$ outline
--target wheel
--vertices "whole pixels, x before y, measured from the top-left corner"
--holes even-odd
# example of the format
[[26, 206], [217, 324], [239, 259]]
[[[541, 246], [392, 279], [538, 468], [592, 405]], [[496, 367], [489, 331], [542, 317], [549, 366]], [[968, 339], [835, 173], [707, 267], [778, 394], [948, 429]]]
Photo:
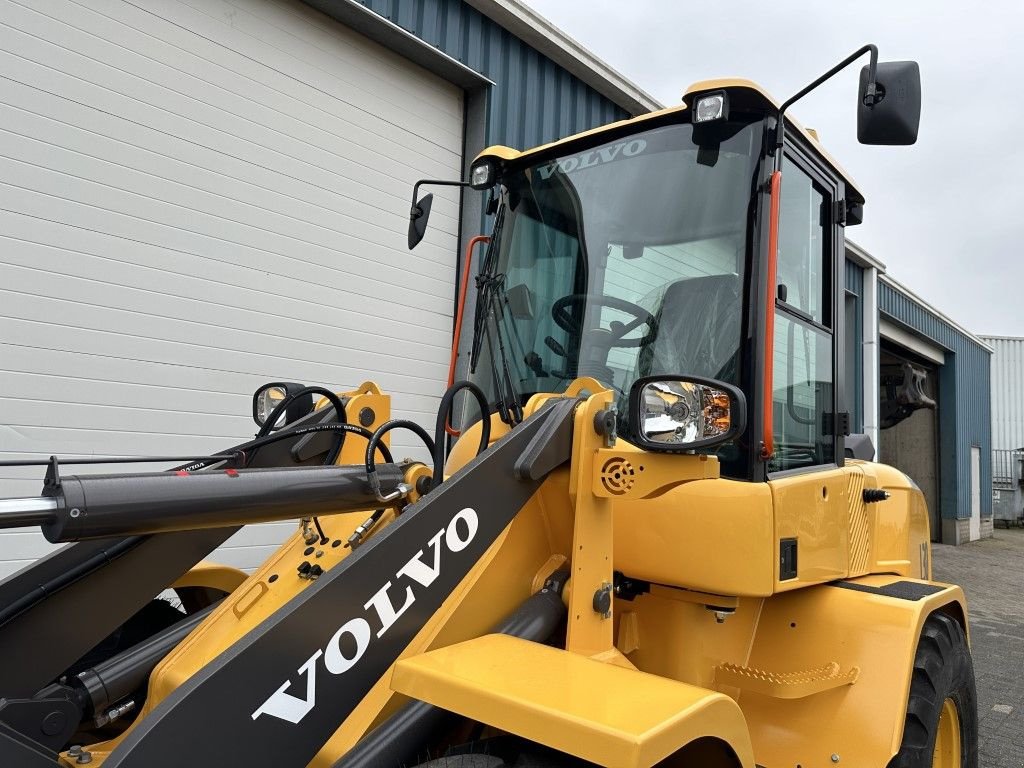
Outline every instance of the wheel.
[[[605, 306], [624, 312], [633, 318], [625, 324], [613, 320], [608, 347], [638, 347], [648, 343], [653, 339], [657, 326], [655, 317], [641, 306], [628, 301], [611, 296], [589, 296], [585, 294], [571, 294], [562, 297], [555, 301], [551, 309], [552, 318], [559, 327], [576, 337], [582, 333], [581, 325], [570, 313], [570, 308], [580, 305]], [[647, 332], [641, 337], [626, 339], [625, 336], [642, 325], [647, 325]]]
[[599, 766], [572, 756], [517, 737], [505, 735], [468, 743], [454, 748], [453, 753], [418, 765], [413, 768], [599, 768]]
[[472, 753], [446, 756], [420, 764], [414, 768], [504, 768], [505, 764], [501, 758], [493, 755]]
[[943, 613], [930, 615], [923, 626], [916, 653], [901, 749], [889, 764], [889, 768], [978, 768], [978, 724], [977, 701], [973, 664], [963, 629], [958, 622]]

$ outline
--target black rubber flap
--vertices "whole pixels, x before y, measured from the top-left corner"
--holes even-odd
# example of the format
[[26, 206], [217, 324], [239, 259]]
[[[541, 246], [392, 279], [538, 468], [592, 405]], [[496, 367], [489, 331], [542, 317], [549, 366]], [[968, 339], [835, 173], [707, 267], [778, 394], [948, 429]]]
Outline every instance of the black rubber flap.
[[832, 585], [837, 587], [911, 601], [917, 601], [943, 590], [943, 586], [906, 581], [899, 581], [880, 587], [872, 586], [853, 582], [841, 581]]

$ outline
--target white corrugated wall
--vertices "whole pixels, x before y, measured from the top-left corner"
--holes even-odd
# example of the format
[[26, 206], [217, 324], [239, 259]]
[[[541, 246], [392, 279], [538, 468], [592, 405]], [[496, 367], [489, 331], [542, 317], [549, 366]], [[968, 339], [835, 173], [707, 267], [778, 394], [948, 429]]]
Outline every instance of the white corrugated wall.
[[[263, 381], [284, 379], [345, 389], [372, 377], [394, 395], [394, 411], [430, 424], [447, 369], [452, 317], [458, 212], [456, 192], [436, 189], [430, 229], [414, 255], [405, 246], [410, 187], [418, 177], [455, 178], [461, 171], [463, 92], [295, 0], [25, 0], [0, 0], [0, 456], [193, 454], [211, 452], [251, 437], [250, 395]], [[219, 557], [247, 568], [261, 561], [290, 525], [246, 528]], [[0, 577], [49, 549], [37, 532], [0, 533]], [[0, 468], [0, 497], [38, 494], [41, 471]]]
[[981, 340], [993, 348], [991, 364], [992, 410], [992, 449], [997, 450], [1010, 450], [1024, 447], [1024, 338], [996, 336], [981, 336]]

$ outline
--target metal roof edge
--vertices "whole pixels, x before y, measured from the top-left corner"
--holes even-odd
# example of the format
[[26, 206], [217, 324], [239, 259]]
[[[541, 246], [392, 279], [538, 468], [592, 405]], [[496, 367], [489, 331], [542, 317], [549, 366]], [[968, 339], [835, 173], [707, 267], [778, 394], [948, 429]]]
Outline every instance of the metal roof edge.
[[887, 284], [919, 305], [926, 311], [932, 314], [990, 353], [994, 351], [993, 347], [930, 304], [904, 285], [887, 274], [879, 274], [879, 280]]
[[494, 85], [493, 81], [455, 58], [367, 7], [357, 0], [303, 0], [306, 4], [353, 29], [373, 41], [407, 58], [431, 72], [465, 89]]
[[868, 252], [864, 248], [848, 238], [845, 238], [845, 250], [847, 258], [862, 267], [870, 267], [874, 268], [881, 274], [886, 273], [886, 265]]
[[1020, 336], [1015, 336], [991, 334], [979, 334], [979, 336], [982, 340], [989, 339], [1000, 341], [1020, 341], [1024, 342], [1024, 337]]
[[580, 80], [633, 115], [662, 109], [664, 105], [598, 58], [581, 44], [534, 10], [518, 0], [463, 0], [469, 5], [509, 31], [565, 69]]

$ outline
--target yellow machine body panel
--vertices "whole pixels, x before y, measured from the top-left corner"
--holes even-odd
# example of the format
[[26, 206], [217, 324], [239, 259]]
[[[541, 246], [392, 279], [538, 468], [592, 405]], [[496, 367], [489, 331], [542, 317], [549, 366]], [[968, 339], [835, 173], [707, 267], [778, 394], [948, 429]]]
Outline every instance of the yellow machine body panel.
[[535, 643], [500, 635], [488, 635], [398, 662], [392, 677], [392, 687], [397, 691], [610, 768], [640, 768], [658, 763], [683, 745], [705, 737], [718, 738], [731, 746], [743, 768], [755, 766], [744, 719], [735, 701], [722, 694]]
[[[761, 483], [714, 479], [689, 482], [668, 490], [655, 500], [629, 497], [615, 502], [615, 568], [633, 577], [658, 583], [725, 595], [757, 597], [839, 579], [884, 572], [929, 579], [929, 529], [923, 495], [904, 474], [883, 465], [859, 462], [836, 468], [804, 473]], [[796, 539], [799, 554], [796, 577], [780, 579], [779, 544], [783, 539]], [[627, 443], [617, 448], [624, 459], [639, 466], [646, 458]], [[864, 503], [864, 488], [888, 490], [890, 498], [883, 502]], [[719, 557], [707, 558], [709, 552], [721, 553]]]
[[[708, 479], [684, 484], [667, 492], [656, 500], [633, 499], [615, 502], [615, 567], [629, 576], [657, 583], [733, 596], [766, 596], [771, 594], [777, 569], [775, 551], [765, 543], [771, 541], [773, 533], [772, 497], [767, 485], [721, 479]], [[714, 551], [728, 556], [709, 557]]]
[[[933, 611], [945, 611], [959, 620], [967, 614], [961, 588], [887, 575], [878, 575], [785, 593], [764, 601], [745, 672], [753, 680], [774, 672], [780, 684], [772, 694], [741, 689], [737, 699], [746, 717], [758, 763], [767, 766], [830, 765], [835, 754], [843, 765], [884, 766], [899, 749], [918, 638], [925, 620]], [[839, 676], [853, 672], [853, 684], [837, 679], [831, 687], [813, 695], [791, 698], [784, 695], [785, 688], [797, 680], [778, 674], [820, 670], [837, 664]]]
[[639, 670], [732, 696], [739, 704], [749, 728], [757, 765], [828, 765], [832, 754], [840, 754], [843, 764], [884, 766], [898, 749], [919, 631], [929, 613], [942, 609], [962, 623], [966, 610], [961, 589], [893, 575], [875, 575], [794, 590], [766, 598], [742, 598], [730, 605], [712, 606], [713, 596], [657, 586], [629, 601], [616, 600], [617, 646]]

